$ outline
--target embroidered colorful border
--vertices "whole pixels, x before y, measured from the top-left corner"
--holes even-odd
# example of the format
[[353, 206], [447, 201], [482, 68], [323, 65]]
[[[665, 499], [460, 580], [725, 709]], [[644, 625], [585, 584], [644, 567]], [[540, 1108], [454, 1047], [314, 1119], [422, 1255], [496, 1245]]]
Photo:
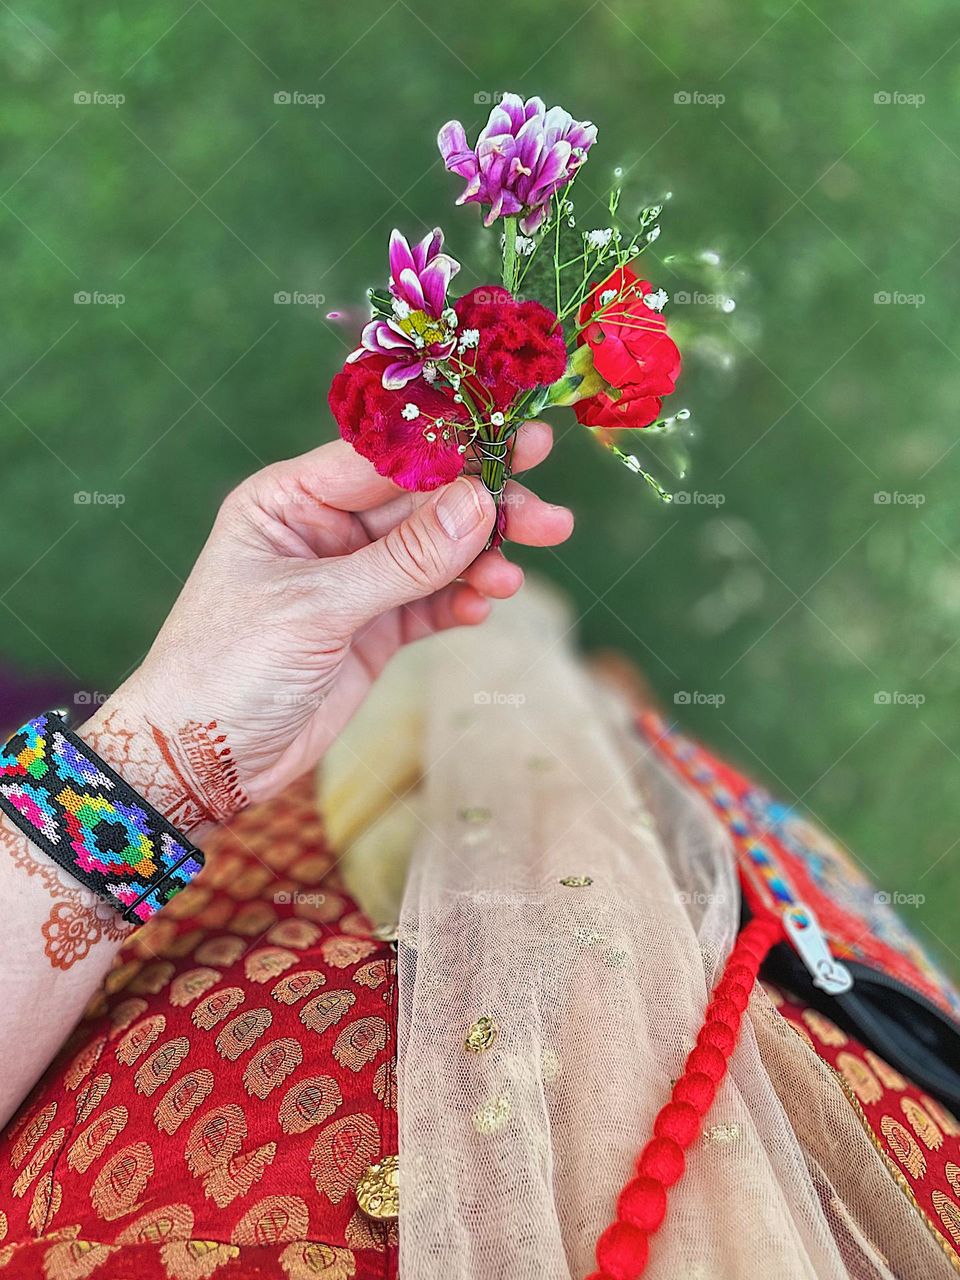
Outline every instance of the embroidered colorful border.
[[107, 900], [130, 922], [145, 922], [198, 874], [204, 863], [203, 855], [115, 773], [52, 712], [36, 718], [19, 729], [0, 750], [0, 809], [36, 844], [87, 888]]
[[917, 989], [955, 1019], [960, 1015], [960, 993], [914, 937], [871, 882], [836, 843], [809, 822], [802, 821], [791, 806], [776, 802], [768, 793], [688, 739], [653, 711], [642, 713], [637, 725], [650, 743], [704, 796], [731, 834], [746, 895], [751, 890], [761, 904], [778, 912], [800, 900], [811, 905], [837, 959], [864, 962]]

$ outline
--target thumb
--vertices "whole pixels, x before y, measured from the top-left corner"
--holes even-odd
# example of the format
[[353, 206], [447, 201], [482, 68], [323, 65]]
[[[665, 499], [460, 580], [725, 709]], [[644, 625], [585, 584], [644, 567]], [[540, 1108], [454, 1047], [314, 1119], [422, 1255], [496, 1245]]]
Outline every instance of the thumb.
[[342, 599], [354, 605], [364, 622], [396, 606], [407, 604], [435, 593], [461, 575], [484, 548], [493, 526], [496, 509], [492, 498], [477, 478], [461, 477], [421, 505], [377, 541], [327, 565], [336, 564], [343, 588]]

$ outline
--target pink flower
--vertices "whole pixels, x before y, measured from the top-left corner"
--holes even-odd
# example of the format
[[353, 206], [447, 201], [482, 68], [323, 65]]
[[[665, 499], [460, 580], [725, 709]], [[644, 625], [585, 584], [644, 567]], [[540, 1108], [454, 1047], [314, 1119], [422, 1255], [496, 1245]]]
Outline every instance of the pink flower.
[[476, 202], [490, 206], [484, 220], [488, 227], [499, 217], [522, 214], [521, 228], [528, 234], [540, 226], [552, 196], [571, 180], [596, 139], [597, 128], [589, 122], [577, 122], [559, 106], [547, 110], [542, 99], [535, 97], [525, 101], [516, 94], [506, 94], [493, 109], [474, 149], [469, 148], [462, 123], [451, 120], [439, 131], [438, 144], [447, 169], [464, 178], [468, 185], [456, 203]]
[[344, 437], [358, 453], [370, 460], [380, 474], [388, 477], [405, 490], [428, 491], [454, 480], [463, 470], [469, 431], [461, 432], [471, 424], [466, 409], [449, 394], [418, 380], [401, 389], [389, 389], [383, 384], [384, 358], [372, 357], [356, 363], [348, 362], [333, 380], [329, 397], [330, 407]]
[[425, 363], [444, 359], [452, 353], [456, 345], [455, 316], [447, 305], [447, 291], [451, 278], [460, 270], [460, 264], [442, 251], [443, 236], [439, 227], [412, 248], [398, 229], [392, 232], [389, 251], [390, 281], [393, 314], [390, 318], [376, 317], [365, 326], [361, 336], [361, 346], [347, 358], [350, 363], [372, 354], [387, 358], [382, 377], [384, 387], [398, 389], [422, 374]]

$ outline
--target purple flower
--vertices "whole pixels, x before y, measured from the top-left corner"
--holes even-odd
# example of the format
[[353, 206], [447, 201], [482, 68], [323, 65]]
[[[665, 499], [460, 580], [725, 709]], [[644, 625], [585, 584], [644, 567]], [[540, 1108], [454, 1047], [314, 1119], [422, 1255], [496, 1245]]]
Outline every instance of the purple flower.
[[467, 186], [457, 203], [477, 202], [490, 206], [484, 220], [488, 227], [499, 216], [522, 215], [521, 230], [529, 234], [541, 224], [552, 196], [571, 180], [596, 139], [597, 128], [589, 122], [577, 122], [559, 106], [548, 110], [538, 96], [525, 101], [516, 94], [506, 94], [491, 111], [486, 127], [480, 134], [475, 149], [469, 148], [462, 123], [449, 121], [438, 134], [438, 145], [447, 169], [466, 179]]
[[443, 235], [438, 228], [412, 247], [399, 231], [394, 229], [390, 239], [389, 258], [393, 317], [375, 317], [363, 329], [360, 347], [347, 358], [350, 363], [371, 353], [391, 359], [382, 376], [382, 385], [388, 389], [398, 389], [423, 373], [425, 364], [447, 358], [456, 346], [456, 315], [447, 304], [447, 291], [451, 278], [460, 270], [460, 264], [442, 251]]

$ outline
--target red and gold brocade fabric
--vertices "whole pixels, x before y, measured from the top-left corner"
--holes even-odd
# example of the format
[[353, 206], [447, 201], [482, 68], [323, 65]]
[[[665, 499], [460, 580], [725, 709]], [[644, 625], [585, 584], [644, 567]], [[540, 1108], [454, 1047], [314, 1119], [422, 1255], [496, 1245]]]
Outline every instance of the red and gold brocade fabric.
[[[357, 1206], [356, 1185], [369, 1164], [397, 1151], [395, 1051], [396, 991], [394, 948], [376, 938], [340, 885], [306, 781], [275, 802], [243, 814], [211, 844], [206, 871], [160, 915], [130, 938], [100, 995], [0, 1140], [0, 1280], [41, 1277], [45, 1280], [230, 1280], [239, 1276], [287, 1280], [389, 1280], [397, 1275], [397, 1225], [370, 1220]], [[956, 1261], [960, 1254], [960, 1126], [952, 1116], [826, 1018], [770, 988], [780, 1012], [831, 1067], [898, 1185]]]
[[818, 1010], [808, 1007], [769, 982], [763, 985], [777, 1009], [794, 1030], [835, 1073], [897, 1184], [924, 1216], [960, 1269], [960, 1122], [938, 1102], [923, 1093], [875, 1053], [866, 1048]]
[[306, 779], [278, 800], [242, 815], [210, 845], [205, 871], [162, 914], [130, 937], [98, 998], [0, 1140], [0, 1276], [65, 1280], [153, 1277], [174, 1280], [259, 1276], [298, 1280], [378, 1280], [396, 1275], [396, 1224], [370, 1219], [357, 1206], [356, 1184], [370, 1164], [397, 1151], [395, 1060], [395, 958], [392, 946], [371, 936], [369, 925], [339, 886]]

